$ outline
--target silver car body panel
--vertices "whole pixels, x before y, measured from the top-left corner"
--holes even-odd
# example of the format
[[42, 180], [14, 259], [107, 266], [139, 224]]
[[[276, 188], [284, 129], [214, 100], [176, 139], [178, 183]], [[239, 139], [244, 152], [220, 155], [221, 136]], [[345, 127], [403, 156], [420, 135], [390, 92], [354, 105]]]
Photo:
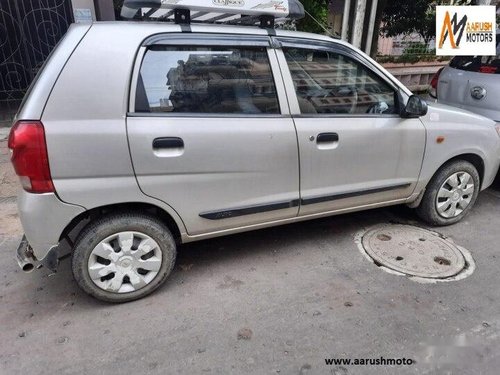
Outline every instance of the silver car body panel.
[[[85, 210], [120, 203], [138, 202], [152, 204], [164, 210], [173, 218], [184, 242], [345, 212], [414, 201], [435, 172], [447, 159], [466, 152], [481, 156], [485, 161], [486, 171], [483, 188], [489, 185], [498, 165], [498, 139], [492, 122], [482, 117], [437, 106], [431, 106], [428, 115], [421, 119], [404, 120], [397, 117], [359, 118], [302, 118], [297, 116], [297, 100], [279, 50], [270, 50], [269, 54], [278, 92], [281, 116], [176, 116], [138, 116], [128, 111], [138, 70], [137, 56], [141, 55], [141, 44], [153, 35], [181, 34], [181, 26], [172, 24], [136, 22], [95, 23], [86, 30], [74, 27], [54, 54], [45, 72], [57, 73], [56, 82], [40, 77], [18, 118], [41, 119], [45, 127], [51, 172], [57, 195], [46, 196], [23, 193], [20, 205], [22, 222], [30, 243], [35, 244], [37, 257], [43, 258], [43, 251], [57, 244], [66, 224]], [[302, 137], [309, 136], [311, 123], [315, 133], [333, 126], [344, 134], [339, 141], [358, 150], [335, 150], [342, 163], [327, 171], [328, 152], [317, 152]], [[175, 164], [174, 159], [155, 158], [150, 141], [158, 134], [169, 136], [182, 133], [187, 145], [215, 150], [206, 156], [199, 149], [183, 155], [187, 165]], [[299, 183], [307, 187], [304, 197], [313, 197], [317, 194], [347, 194], [359, 189], [404, 186], [401, 190], [367, 196], [351, 197], [342, 202], [309, 205], [311, 210], [298, 213]], [[238, 209], [291, 202], [288, 208], [281, 206], [275, 210], [217, 220], [201, 218], [200, 213], [228, 209]], [[191, 25], [192, 33], [269, 36], [266, 30], [231, 26]], [[307, 44], [328, 43], [359, 52], [346, 43], [320, 35], [276, 30], [277, 36], [292, 37]], [[405, 101], [412, 93], [372, 59], [364, 56], [367, 64], [401, 91]], [[45, 205], [57, 221], [44, 223], [40, 213], [30, 212]], [[299, 182], [299, 146], [307, 156], [300, 163], [300, 173], [310, 177]], [[341, 183], [337, 186], [320, 187], [314, 180], [334, 184], [336, 176]], [[42, 106], [34, 101], [50, 94], [41, 115]], [[438, 134], [446, 136], [446, 141], [439, 145], [432, 141]], [[355, 165], [364, 175], [357, 177], [351, 163], [361, 158]], [[380, 146], [356, 156], [368, 144], [367, 151], [378, 141]], [[354, 128], [360, 127], [363, 140], [356, 139]], [[245, 158], [228, 155], [232, 151], [239, 151]], [[67, 62], [60, 63], [58, 58], [65, 55]], [[314, 170], [317, 162], [324, 174]], [[236, 180], [238, 189], [229, 189]]]
[[18, 208], [22, 225], [29, 243], [37, 260], [42, 261], [52, 247], [57, 246], [60, 240], [60, 237], [67, 225], [77, 216], [86, 210], [80, 206], [63, 203], [54, 193], [38, 194], [32, 194], [21, 190], [18, 196]]
[[[384, 207], [406, 203], [410, 200], [404, 199], [398, 199], [396, 200], [390, 200], [378, 203], [353, 206], [348, 208], [338, 209], [311, 214], [303, 215], [292, 218], [263, 222], [258, 224], [246, 225], [238, 227], [195, 235], [184, 235], [181, 240], [185, 243], [239, 233], [254, 230], [268, 228], [276, 226], [288, 224], [326, 217], [330, 216], [359, 211]], [[412, 198], [415, 199], [416, 195]]]
[[[448, 66], [444, 68], [439, 77], [438, 86], [438, 102], [444, 104], [450, 105], [480, 114], [487, 117], [500, 122], [500, 74], [490, 74], [468, 71], [457, 69]], [[481, 88], [487, 91], [483, 99], [475, 99], [472, 95], [473, 88]]]
[[[461, 110], [450, 106], [436, 103], [429, 106], [427, 115], [420, 118], [426, 127], [427, 139], [424, 161], [416, 190], [424, 189], [427, 183], [435, 173], [437, 169], [447, 161], [460, 155], [471, 154], [479, 156], [484, 161], [484, 174], [481, 189], [485, 189], [493, 183], [500, 164], [500, 139], [494, 127], [495, 122], [487, 118], [465, 110]], [[443, 137], [444, 141], [440, 143], [436, 142], [438, 137]]]
[[59, 75], [73, 52], [90, 28], [92, 24], [71, 24], [71, 25], [65, 36], [46, 61], [43, 67], [31, 86], [16, 117], [21, 119], [40, 120], [46, 103]]
[[[227, 118], [202, 116], [195, 119], [183, 117], [132, 117], [128, 119], [128, 128], [132, 158], [138, 181], [144, 193], [168, 203], [182, 216], [188, 234], [197, 234], [266, 221], [297, 216], [298, 204], [292, 204], [299, 199], [298, 155], [295, 131], [291, 117], [255, 117]], [[153, 139], [161, 137], [178, 137], [183, 139], [185, 146], [183, 150], [175, 154], [156, 152], [152, 149]], [[254, 214], [211, 220], [201, 217], [202, 213], [229, 211], [262, 206], [262, 211]], [[266, 205], [282, 204], [283, 208], [264, 211]]]

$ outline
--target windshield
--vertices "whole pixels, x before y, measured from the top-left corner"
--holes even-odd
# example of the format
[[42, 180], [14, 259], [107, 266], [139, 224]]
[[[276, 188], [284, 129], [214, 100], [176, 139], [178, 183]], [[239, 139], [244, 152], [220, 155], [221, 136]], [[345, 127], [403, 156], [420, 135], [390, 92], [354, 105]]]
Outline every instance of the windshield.
[[497, 43], [496, 56], [457, 56], [452, 59], [450, 63], [450, 67], [457, 69], [474, 72], [484, 73], [491, 74], [500, 74], [500, 35], [496, 35]]

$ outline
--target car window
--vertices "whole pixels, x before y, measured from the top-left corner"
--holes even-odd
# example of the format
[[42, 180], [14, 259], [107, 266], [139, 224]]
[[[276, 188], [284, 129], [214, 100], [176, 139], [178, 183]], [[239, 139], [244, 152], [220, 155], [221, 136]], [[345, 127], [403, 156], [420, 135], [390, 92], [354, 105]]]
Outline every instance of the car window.
[[360, 63], [343, 55], [321, 50], [290, 48], [285, 48], [284, 53], [289, 66], [302, 114], [396, 114], [396, 92], [386, 82]]
[[276, 91], [266, 48], [238, 48], [183, 46], [156, 46], [148, 49], [144, 57], [137, 85], [136, 104], [136, 112], [183, 113], [253, 114], [275, 114], [280, 113]]
[[450, 67], [461, 70], [475, 72], [493, 74], [500, 74], [500, 36], [497, 34], [497, 51], [495, 56], [457, 56], [452, 59], [450, 63]]

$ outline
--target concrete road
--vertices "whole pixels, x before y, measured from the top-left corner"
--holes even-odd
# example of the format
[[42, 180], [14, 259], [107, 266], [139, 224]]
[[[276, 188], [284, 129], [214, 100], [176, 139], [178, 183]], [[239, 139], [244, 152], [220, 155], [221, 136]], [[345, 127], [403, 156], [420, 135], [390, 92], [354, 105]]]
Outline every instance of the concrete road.
[[[59, 273], [49, 277], [44, 269], [25, 275], [14, 261], [14, 252], [22, 234], [14, 203], [11, 198], [0, 200], [0, 345], [0, 374], [7, 374], [289, 374], [497, 374], [500, 366], [500, 255], [498, 243], [500, 236], [500, 188], [495, 188], [482, 193], [473, 212], [461, 223], [437, 230], [472, 252], [478, 268], [471, 276], [461, 281], [433, 284], [420, 284], [403, 277], [386, 273], [365, 259], [354, 242], [355, 233], [377, 224], [393, 222], [421, 225], [409, 209], [400, 207], [350, 214], [190, 244], [179, 248], [178, 265], [168, 282], [154, 294], [142, 300], [122, 305], [111, 305], [99, 302], [83, 294], [72, 279], [69, 260], [62, 261]], [[409, 366], [372, 366], [326, 365], [325, 358], [375, 359], [380, 358], [411, 358], [415, 363]]]

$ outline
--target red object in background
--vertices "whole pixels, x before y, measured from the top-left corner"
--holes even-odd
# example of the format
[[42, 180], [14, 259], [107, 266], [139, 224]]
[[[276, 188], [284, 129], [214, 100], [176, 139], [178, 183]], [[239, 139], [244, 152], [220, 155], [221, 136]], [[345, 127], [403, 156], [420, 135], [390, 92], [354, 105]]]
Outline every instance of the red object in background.
[[50, 172], [45, 134], [43, 124], [39, 121], [18, 121], [12, 128], [9, 136], [8, 147], [12, 150], [11, 161], [24, 189], [29, 192], [36, 193], [46, 193], [55, 191]]
[[482, 73], [494, 74], [496, 73], [498, 68], [494, 66], [490, 66], [484, 65], [485, 66], [481, 66], [479, 71]]
[[433, 89], [437, 90], [438, 83], [439, 77], [441, 73], [444, 68], [445, 67], [441, 67], [435, 74], [432, 79], [430, 84]]

